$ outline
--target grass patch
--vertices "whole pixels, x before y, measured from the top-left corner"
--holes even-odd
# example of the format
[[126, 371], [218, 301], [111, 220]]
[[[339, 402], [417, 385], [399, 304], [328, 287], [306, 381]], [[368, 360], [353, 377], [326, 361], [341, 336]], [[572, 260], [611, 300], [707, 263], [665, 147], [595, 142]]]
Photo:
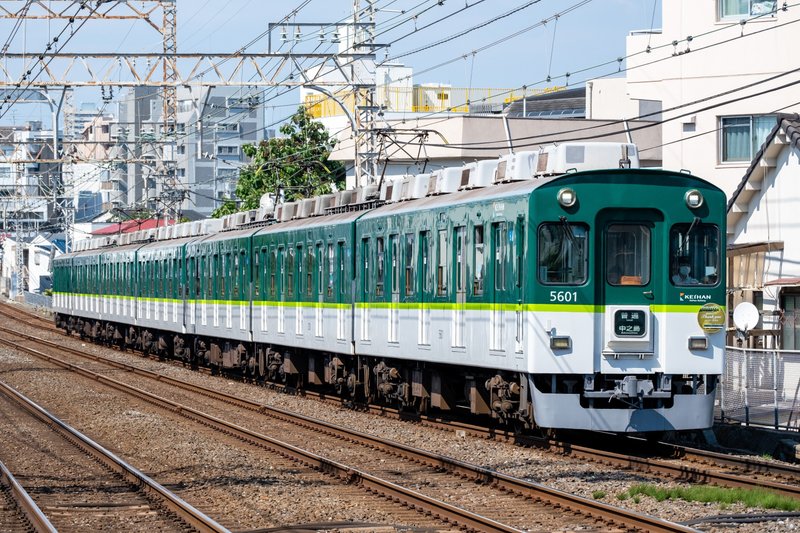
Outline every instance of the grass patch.
[[717, 503], [726, 506], [736, 503], [742, 503], [748, 507], [757, 507], [767, 509], [775, 509], [785, 511], [800, 511], [800, 500], [783, 496], [761, 489], [726, 488], [703, 485], [699, 485], [686, 488], [663, 488], [648, 484], [633, 485], [628, 491], [616, 496], [620, 499], [625, 499], [631, 497], [636, 501], [639, 495], [645, 495], [651, 497], [660, 502], [666, 500], [677, 500], [694, 501], [708, 503]]
[[597, 490], [592, 492], [592, 497], [595, 499], [603, 499], [608, 494], [604, 491], [600, 490]]

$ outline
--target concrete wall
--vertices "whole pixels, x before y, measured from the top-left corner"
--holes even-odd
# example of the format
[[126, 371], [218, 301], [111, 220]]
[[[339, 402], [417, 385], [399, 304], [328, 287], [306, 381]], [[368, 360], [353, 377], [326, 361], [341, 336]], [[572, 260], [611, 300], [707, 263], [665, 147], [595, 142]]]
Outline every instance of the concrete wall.
[[[798, 32], [795, 25], [782, 25], [797, 18], [797, 11], [791, 8], [742, 25], [736, 20], [718, 21], [718, 1], [677, 0], [662, 3], [663, 33], [640, 32], [630, 35], [627, 40], [627, 96], [633, 100], [661, 100], [665, 109], [716, 95], [796, 68], [795, 54], [791, 53]], [[733, 191], [750, 162], [722, 163], [720, 155], [721, 136], [718, 130], [721, 116], [769, 114], [779, 111], [791, 112], [799, 109], [796, 87], [776, 89], [780, 85], [795, 79], [785, 75], [777, 80], [664, 114], [669, 121], [663, 125], [663, 167], [672, 170], [686, 169], [717, 184], [729, 194]], [[619, 103], [596, 98], [593, 104], [594, 116], [607, 116], [617, 111]], [[701, 108], [765, 90], [770, 91], [763, 95], [725, 104], [705, 111]], [[690, 42], [686, 42], [687, 36], [693, 36]]]
[[[771, 241], [782, 241], [785, 249], [765, 254], [764, 282], [781, 278], [800, 277], [800, 240], [797, 235], [800, 230], [800, 189], [797, 185], [800, 181], [800, 151], [794, 145], [787, 145], [777, 156], [774, 168], [756, 168], [754, 172], [764, 172], [764, 179], [761, 185], [761, 191], [752, 198], [749, 204], [749, 213], [739, 221], [733, 229], [731, 244], [741, 244]], [[779, 309], [779, 298], [778, 287], [764, 287], [764, 311], [773, 311]]]

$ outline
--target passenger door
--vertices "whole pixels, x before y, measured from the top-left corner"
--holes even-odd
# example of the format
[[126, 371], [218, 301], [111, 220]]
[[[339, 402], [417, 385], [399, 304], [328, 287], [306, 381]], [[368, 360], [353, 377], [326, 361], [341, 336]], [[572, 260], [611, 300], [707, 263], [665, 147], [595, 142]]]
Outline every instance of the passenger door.
[[598, 217], [598, 232], [600, 259], [597, 263], [597, 278], [601, 293], [600, 303], [604, 306], [602, 353], [608, 358], [635, 357], [641, 359], [652, 357], [654, 350], [654, 329], [656, 325], [651, 308], [656, 299], [664, 299], [664, 285], [664, 216], [657, 210], [610, 210], [601, 212]]

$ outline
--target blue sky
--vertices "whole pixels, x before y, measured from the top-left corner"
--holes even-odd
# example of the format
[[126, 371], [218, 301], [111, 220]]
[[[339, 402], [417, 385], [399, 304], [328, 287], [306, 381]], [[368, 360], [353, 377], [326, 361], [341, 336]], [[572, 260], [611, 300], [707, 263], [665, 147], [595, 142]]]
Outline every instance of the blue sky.
[[[425, 46], [469, 28], [482, 26], [466, 35], [400, 59], [402, 63], [415, 69], [414, 83], [447, 83], [457, 87], [510, 88], [536, 84], [550, 75], [554, 84], [564, 85], [563, 74], [611, 61], [625, 54], [625, 37], [630, 31], [661, 27], [661, 0], [542, 0], [533, 3], [523, 0], [445, 0], [440, 4], [434, 0], [378, 0], [378, 43], [393, 43], [387, 51], [390, 58]], [[233, 52], [266, 31], [268, 23], [281, 20], [303, 1], [278, 2], [269, 0], [178, 0], [178, 48], [180, 52]], [[140, 22], [120, 21], [91, 21], [76, 32], [65, 49], [76, 52], [160, 51], [160, 35]], [[15, 52], [37, 53], [43, 51], [49, 37], [59, 32], [65, 25], [64, 21], [29, 21], [19, 31], [8, 49]], [[332, 22], [352, 17], [352, 0], [312, 0], [289, 21], [290, 33], [294, 31], [290, 22]], [[1, 120], [3, 124], [40, 120], [48, 122], [49, 111], [41, 105], [17, 106]], [[277, 108], [266, 110], [267, 121], [280, 118], [290, 105], [297, 102], [297, 95], [291, 93], [269, 102]], [[588, 78], [613, 74], [618, 68], [613, 64], [570, 76], [570, 85], [579, 85]], [[92, 89], [79, 92], [75, 101], [100, 101], [100, 91]], [[0, 36], [5, 41], [14, 23], [4, 19], [0, 24]], [[317, 44], [315, 31], [307, 43], [297, 45], [310, 52]], [[250, 51], [266, 51], [267, 41], [263, 39], [252, 45]], [[477, 53], [471, 52], [507, 36], [507, 41]], [[549, 22], [512, 37], [516, 33], [535, 25], [547, 18]], [[486, 22], [509, 11], [514, 13], [491, 24]], [[573, 7], [572, 11], [560, 16], [556, 24], [551, 17]], [[448, 60], [455, 60], [451, 64], [420, 73]], [[444, 16], [444, 21], [419, 30]], [[387, 57], [385, 49], [378, 54], [379, 60]], [[280, 35], [273, 34], [273, 43], [280, 42]]]

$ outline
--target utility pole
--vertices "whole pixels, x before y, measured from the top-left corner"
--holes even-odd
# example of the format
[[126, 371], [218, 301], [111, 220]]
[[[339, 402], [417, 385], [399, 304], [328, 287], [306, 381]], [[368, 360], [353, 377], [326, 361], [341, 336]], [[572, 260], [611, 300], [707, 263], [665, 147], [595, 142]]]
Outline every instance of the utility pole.
[[[378, 149], [376, 131], [376, 116], [379, 110], [376, 99], [375, 60], [363, 59], [352, 63], [351, 70], [355, 104], [355, 166], [357, 186], [365, 186], [376, 182], [378, 174]], [[352, 46], [354, 53], [374, 54], [376, 46], [375, 41], [375, 0], [363, 0], [366, 5], [362, 11], [362, 0], [353, 0], [353, 11]]]

